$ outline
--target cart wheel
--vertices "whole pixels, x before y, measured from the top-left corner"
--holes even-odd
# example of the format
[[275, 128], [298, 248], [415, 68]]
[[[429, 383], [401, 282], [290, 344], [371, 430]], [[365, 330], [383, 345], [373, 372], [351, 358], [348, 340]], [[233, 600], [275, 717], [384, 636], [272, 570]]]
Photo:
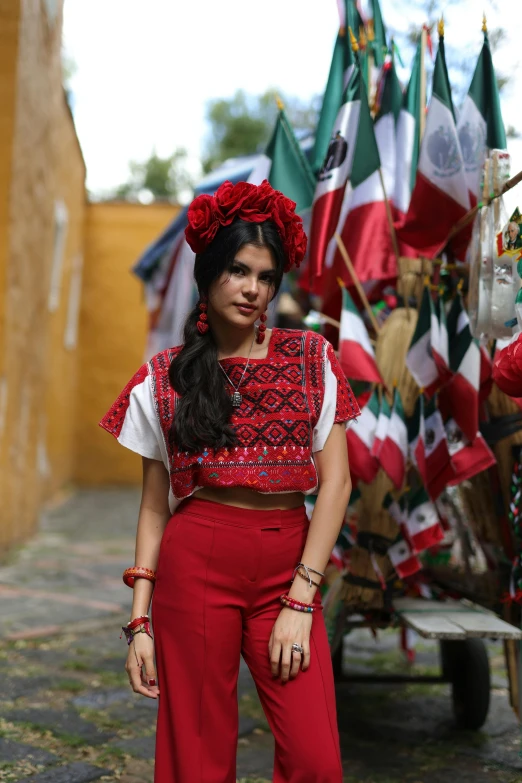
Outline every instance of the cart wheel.
[[459, 728], [471, 730], [478, 730], [484, 723], [488, 714], [490, 699], [490, 671], [487, 651], [483, 640], [478, 638], [469, 638], [462, 640], [440, 640], [440, 646], [442, 669], [443, 676], [452, 683], [452, 698], [454, 715]]
[[342, 665], [343, 661], [343, 636], [341, 635], [336, 644], [331, 649], [332, 666], [333, 668], [334, 680], [338, 680], [342, 678], [343, 673], [343, 669]]

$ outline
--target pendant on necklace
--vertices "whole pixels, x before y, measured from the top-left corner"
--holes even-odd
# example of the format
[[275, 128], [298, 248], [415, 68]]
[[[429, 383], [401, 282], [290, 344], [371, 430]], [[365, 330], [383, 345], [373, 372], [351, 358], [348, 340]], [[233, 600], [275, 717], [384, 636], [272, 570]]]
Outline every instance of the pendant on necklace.
[[233, 391], [235, 392], [231, 395], [232, 405], [234, 407], [240, 407], [240, 406], [242, 402], [242, 395], [237, 391]]

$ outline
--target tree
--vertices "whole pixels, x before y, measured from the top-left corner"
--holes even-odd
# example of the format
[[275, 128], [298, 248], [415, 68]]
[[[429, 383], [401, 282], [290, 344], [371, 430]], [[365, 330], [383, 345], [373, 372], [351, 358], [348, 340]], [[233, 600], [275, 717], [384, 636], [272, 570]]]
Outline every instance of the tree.
[[[210, 128], [206, 151], [203, 157], [203, 168], [206, 173], [227, 159], [239, 156], [252, 154], [262, 151], [269, 140], [277, 115], [277, 90], [271, 89], [259, 96], [252, 96], [239, 89], [232, 98], [211, 100], [207, 104], [207, 118]], [[311, 104], [306, 104], [295, 98], [281, 96], [291, 122], [298, 136], [315, 130], [318, 113], [317, 99], [313, 99]]]
[[177, 148], [171, 156], [164, 158], [158, 156], [155, 150], [147, 160], [142, 162], [130, 161], [129, 166], [130, 176], [128, 181], [117, 188], [114, 194], [115, 198], [127, 200], [135, 200], [142, 197], [178, 201], [183, 192], [192, 187], [191, 179], [186, 170], [186, 161], [187, 153], [183, 148]]

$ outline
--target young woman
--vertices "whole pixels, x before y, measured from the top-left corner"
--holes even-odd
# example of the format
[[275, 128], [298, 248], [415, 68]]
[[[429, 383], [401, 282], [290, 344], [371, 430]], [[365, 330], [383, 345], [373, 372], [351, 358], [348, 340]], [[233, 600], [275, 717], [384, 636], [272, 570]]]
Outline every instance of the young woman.
[[[284, 272], [302, 262], [307, 242], [293, 203], [265, 182], [259, 186], [226, 182], [212, 196], [198, 196], [189, 209], [186, 237], [196, 256], [194, 273], [200, 297], [185, 326], [183, 345], [160, 353], [137, 372], [100, 424], [143, 458], [143, 490], [138, 522], [135, 565], [124, 573], [124, 581], [134, 587], [131, 621], [124, 629], [129, 645], [126, 668], [133, 691], [159, 700], [155, 783], [235, 783], [238, 722], [237, 681], [241, 654], [250, 669], [275, 740], [274, 783], [341, 783], [342, 775], [331, 662], [318, 587], [341, 526], [351, 489], [345, 436], [346, 422], [358, 416], [359, 409], [330, 344], [316, 333], [265, 328], [266, 309], [279, 288]], [[304, 495], [319, 491], [310, 523], [304, 510]], [[153, 641], [147, 613], [152, 597]]]

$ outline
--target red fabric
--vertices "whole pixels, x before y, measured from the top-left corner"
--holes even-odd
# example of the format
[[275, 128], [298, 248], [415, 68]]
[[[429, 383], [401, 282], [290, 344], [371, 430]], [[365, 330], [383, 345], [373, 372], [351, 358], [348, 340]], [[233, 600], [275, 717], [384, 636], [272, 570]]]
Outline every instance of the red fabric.
[[357, 342], [353, 340], [340, 340], [339, 349], [339, 358], [341, 366], [346, 376], [352, 380], [359, 380], [371, 383], [383, 383], [383, 381], [374, 358]]
[[492, 373], [494, 381], [501, 390], [506, 394], [515, 398], [520, 398], [522, 395], [522, 332], [515, 341], [510, 343], [503, 349], [495, 354]]
[[130, 401], [130, 396], [133, 388], [143, 382], [148, 373], [148, 368], [145, 363], [133, 376], [100, 422], [100, 426], [117, 438], [119, 437], [121, 432]]
[[315, 291], [325, 271], [324, 266], [325, 258], [328, 245], [336, 230], [344, 194], [344, 186], [335, 190], [330, 191], [320, 196], [313, 206], [310, 232], [310, 240], [308, 270], [311, 289]]
[[[311, 655], [310, 668], [285, 684], [271, 674], [267, 642], [281, 609], [278, 597], [289, 589], [292, 571], [301, 558], [309, 527], [304, 506], [288, 511], [253, 511], [191, 498], [183, 502], [167, 526], [161, 543], [152, 608], [158, 676], [160, 691], [156, 748], [155, 783], [235, 782], [238, 720], [236, 687], [241, 653], [250, 669], [275, 740], [274, 783], [342, 783], [334, 685], [329, 645], [322, 611], [313, 612], [310, 641]], [[314, 604], [320, 605], [320, 591], [315, 592]]]

